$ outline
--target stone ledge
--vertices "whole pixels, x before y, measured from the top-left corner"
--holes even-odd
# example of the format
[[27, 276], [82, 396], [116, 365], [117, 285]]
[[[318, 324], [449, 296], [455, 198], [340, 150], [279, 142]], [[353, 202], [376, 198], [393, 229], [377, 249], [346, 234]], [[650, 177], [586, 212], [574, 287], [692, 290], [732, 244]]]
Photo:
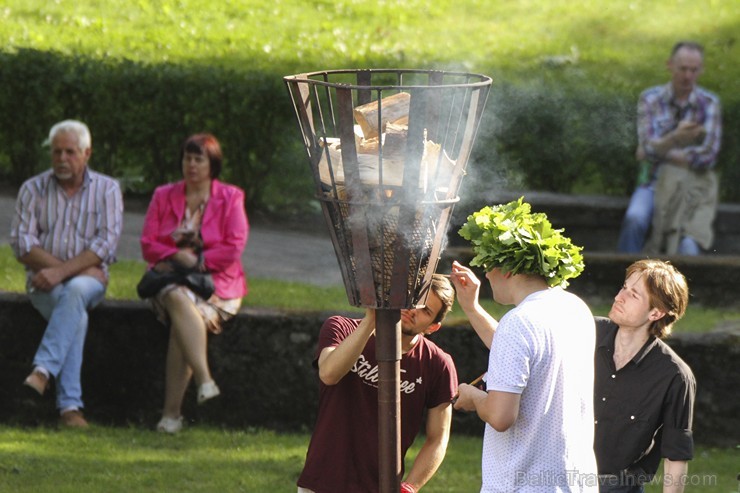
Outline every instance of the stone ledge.
[[[660, 257], [676, 266], [687, 278], [690, 292], [690, 303], [708, 307], [740, 308], [740, 255], [677, 256]], [[639, 255], [610, 252], [583, 251], [585, 267], [584, 272], [577, 278], [570, 282], [569, 290], [592, 302], [599, 303], [610, 302], [623, 284], [626, 268], [633, 262], [644, 257]], [[454, 259], [467, 265], [474, 256], [471, 247], [456, 246], [447, 248], [444, 252], [438, 271], [443, 272], [449, 271], [451, 263]], [[485, 282], [481, 291], [490, 297], [490, 289]], [[475, 269], [480, 277], [484, 274], [480, 269]]]
[[[186, 396], [183, 411], [188, 420], [235, 428], [255, 426], [283, 430], [311, 430], [315, 420], [318, 395], [318, 381], [312, 362], [320, 326], [329, 313], [285, 313], [279, 311], [245, 308], [226, 327], [223, 334], [209, 339], [209, 362], [223, 395], [203, 406], [196, 406], [192, 385]], [[82, 376], [87, 415], [94, 423], [153, 427], [158, 420], [163, 394], [164, 362], [167, 343], [167, 330], [157, 322], [147, 304], [139, 301], [104, 301], [91, 315]], [[695, 435], [697, 442], [709, 445], [735, 445], [733, 436], [726, 431], [740, 428], [740, 403], [735, 399], [740, 353], [740, 327], [729, 327], [704, 335], [678, 335], [667, 341], [692, 366], [698, 382], [697, 402], [695, 412]], [[55, 423], [53, 391], [41, 398], [29, 398], [21, 382], [31, 368], [31, 360], [46, 325], [24, 295], [0, 292], [0, 403], [0, 422], [25, 425]], [[443, 328], [431, 338], [452, 355], [457, 367], [460, 381], [470, 381], [486, 369], [488, 352], [470, 327], [462, 325]], [[483, 426], [475, 415], [455, 412], [453, 433], [480, 434]]]

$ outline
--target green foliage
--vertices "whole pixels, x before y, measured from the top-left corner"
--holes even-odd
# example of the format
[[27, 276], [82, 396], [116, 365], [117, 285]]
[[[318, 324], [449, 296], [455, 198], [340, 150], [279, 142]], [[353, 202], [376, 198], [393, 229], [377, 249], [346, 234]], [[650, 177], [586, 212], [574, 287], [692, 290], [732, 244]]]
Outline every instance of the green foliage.
[[[495, 118], [486, 127], [490, 135], [483, 134], [483, 142], [494, 143], [498, 158], [498, 165], [508, 169], [510, 174], [518, 174], [529, 189], [569, 193], [587, 190], [593, 193], [628, 194], [634, 183], [634, 149], [636, 145], [635, 122], [635, 108], [633, 102], [621, 95], [589, 88], [580, 88], [576, 91], [539, 80], [515, 85], [505, 83], [494, 90], [491, 104]], [[478, 150], [488, 149], [482, 144]]]
[[722, 145], [718, 161], [717, 168], [721, 175], [720, 185], [721, 195], [721, 199], [727, 201], [740, 202], [740, 101], [728, 102], [723, 101], [723, 134]]
[[40, 144], [52, 123], [66, 117], [86, 119], [94, 134], [93, 166], [121, 177], [128, 191], [147, 193], [164, 181], [180, 177], [175, 159], [180, 141], [190, 133], [207, 129], [222, 139], [226, 159], [224, 177], [247, 190], [249, 212], [289, 214], [315, 210], [306, 159], [281, 77], [288, 74], [334, 68], [412, 67], [479, 72], [493, 76], [494, 84], [474, 151], [476, 162], [468, 170], [481, 178], [463, 187], [477, 198], [498, 186], [585, 193], [628, 194], [634, 183], [634, 108], [639, 90], [668, 80], [663, 63], [677, 36], [698, 40], [707, 46], [706, 69], [700, 82], [722, 97], [726, 129], [720, 161], [722, 200], [740, 201], [738, 125], [740, 118], [740, 94], [735, 89], [738, 76], [736, 32], [740, 17], [740, 3], [728, 0], [676, 4], [667, 0], [636, 4], [629, 0], [602, 0], [575, 5], [566, 0], [508, 2], [392, 0], [282, 1], [234, 0], [214, 6], [201, 0], [151, 1], [6, 0], [0, 14], [0, 84], [0, 178], [16, 184], [49, 164]]
[[520, 199], [501, 205], [487, 206], [469, 216], [467, 221], [459, 231], [460, 236], [471, 242], [475, 257], [471, 260], [470, 265], [483, 267], [486, 271], [500, 267], [504, 273], [542, 275], [549, 285], [566, 287], [569, 279], [577, 277], [584, 269], [583, 258], [580, 252], [582, 248], [573, 245], [570, 239], [562, 235], [562, 229], [554, 229], [544, 213], [531, 213], [531, 205]]
[[222, 178], [242, 186], [247, 194], [247, 208], [261, 210], [267, 203], [275, 206], [284, 205], [288, 196], [298, 204], [307, 202], [311, 188], [305, 162], [305, 151], [296, 145], [295, 123], [286, 96], [282, 104], [274, 104], [278, 94], [285, 97], [280, 75], [268, 72], [237, 71], [224, 68], [206, 68], [198, 65], [162, 64], [155, 66], [129, 61], [96, 60], [76, 55], [68, 56], [32, 50], [20, 50], [14, 54], [0, 52], [0, 75], [6, 90], [0, 98], [0, 113], [7, 115], [26, 115], [28, 106], [33, 110], [37, 118], [13, 118], [0, 118], [0, 148], [5, 149], [9, 169], [3, 170], [6, 178], [16, 184], [48, 166], [48, 156], [40, 147], [50, 126], [62, 116], [82, 119], [91, 127], [93, 135], [93, 168], [120, 178], [127, 192], [148, 193], [158, 184], [182, 178], [177, 158], [181, 141], [190, 134], [202, 131], [213, 132], [221, 141], [225, 156]]

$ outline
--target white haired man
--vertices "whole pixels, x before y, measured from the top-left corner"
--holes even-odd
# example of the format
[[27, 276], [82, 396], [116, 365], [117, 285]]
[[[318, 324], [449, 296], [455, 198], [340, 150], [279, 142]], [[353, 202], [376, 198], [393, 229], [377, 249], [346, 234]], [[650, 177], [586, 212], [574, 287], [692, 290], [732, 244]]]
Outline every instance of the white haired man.
[[87, 422], [82, 414], [83, 403], [80, 379], [84, 345], [88, 324], [88, 311], [103, 300], [108, 281], [108, 267], [115, 259], [115, 254], [122, 228], [123, 203], [120, 188], [116, 180], [87, 168], [92, 151], [90, 131], [84, 123], [74, 120], [65, 120], [54, 125], [49, 132], [52, 168], [27, 180], [19, 190], [11, 229], [10, 242], [17, 260], [25, 266], [27, 273], [27, 290], [32, 304], [48, 322], [42, 339], [34, 358], [32, 371], [23, 383], [42, 396], [53, 376], [56, 384], [56, 403], [60, 413], [60, 424], [69, 427], [87, 427]]

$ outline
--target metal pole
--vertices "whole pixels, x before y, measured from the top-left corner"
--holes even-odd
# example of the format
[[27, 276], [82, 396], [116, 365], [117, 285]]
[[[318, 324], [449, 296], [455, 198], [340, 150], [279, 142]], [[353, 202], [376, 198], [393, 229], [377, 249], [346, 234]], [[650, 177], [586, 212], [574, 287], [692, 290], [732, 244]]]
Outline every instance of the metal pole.
[[376, 314], [376, 356], [378, 361], [379, 371], [378, 391], [379, 487], [380, 493], [396, 493], [400, 490], [401, 472], [400, 405], [400, 383], [401, 333], [400, 310], [396, 309], [377, 309]]

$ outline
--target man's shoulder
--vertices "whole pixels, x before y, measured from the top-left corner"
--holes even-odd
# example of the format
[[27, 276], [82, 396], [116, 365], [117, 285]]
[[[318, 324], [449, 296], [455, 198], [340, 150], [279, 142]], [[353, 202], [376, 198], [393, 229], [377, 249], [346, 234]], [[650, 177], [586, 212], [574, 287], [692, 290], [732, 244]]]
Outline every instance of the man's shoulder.
[[423, 372], [427, 373], [431, 376], [437, 376], [432, 380], [436, 382], [434, 387], [440, 389], [445, 389], [450, 387], [450, 381], [454, 382], [455, 387], [457, 382], [457, 370], [455, 362], [452, 356], [431, 340], [425, 336], [421, 338], [421, 341], [403, 358], [405, 362], [407, 357], [419, 364]]
[[[532, 298], [535, 301], [542, 301], [547, 303], [553, 309], [557, 309], [564, 310], [573, 315], [577, 315], [584, 318], [592, 319], [592, 315], [587, 303], [577, 295], [560, 287], [553, 287], [546, 290], [539, 292], [536, 297]], [[540, 307], [535, 304], [531, 304], [529, 310], [537, 313], [542, 311]]]
[[595, 323], [596, 335], [596, 342], [597, 346], [599, 345], [606, 344], [607, 339], [606, 338], [618, 330], [618, 325], [611, 320], [607, 317], [599, 316], [595, 316], [594, 319]]
[[661, 84], [652, 86], [645, 89], [640, 93], [640, 99], [650, 101], [652, 101], [664, 98], [670, 95], [670, 84]]
[[425, 349], [430, 355], [430, 357], [434, 359], [447, 360], [451, 361], [452, 359], [451, 355], [448, 353], [432, 340], [429, 337], [423, 336], [420, 341], [421, 347]]
[[603, 332], [616, 330], [618, 328], [617, 324], [607, 317], [599, 316], [594, 316], [597, 331], [603, 331]]
[[28, 178], [22, 183], [21, 188], [32, 186], [36, 187], [46, 185], [51, 179], [53, 175], [53, 169], [49, 169], [42, 172], [32, 176]]
[[681, 375], [684, 380], [694, 380], [694, 376], [690, 367], [664, 340], [658, 339], [657, 342], [656, 349], [658, 349], [657, 356], [664, 360], [664, 364], [669, 365], [675, 368], [676, 372]]
[[340, 315], [333, 315], [326, 319], [322, 325], [322, 330], [337, 330], [337, 329], [350, 332], [355, 330], [359, 325], [362, 319], [349, 318], [351, 317]]
[[720, 100], [719, 96], [715, 93], [705, 88], [700, 86], [696, 86], [695, 91], [697, 98], [707, 100], [715, 104], [719, 104]]
[[87, 171], [89, 176], [92, 181], [96, 181], [110, 187], [120, 188], [119, 181], [115, 178], [106, 174], [87, 168], [89, 169]]

